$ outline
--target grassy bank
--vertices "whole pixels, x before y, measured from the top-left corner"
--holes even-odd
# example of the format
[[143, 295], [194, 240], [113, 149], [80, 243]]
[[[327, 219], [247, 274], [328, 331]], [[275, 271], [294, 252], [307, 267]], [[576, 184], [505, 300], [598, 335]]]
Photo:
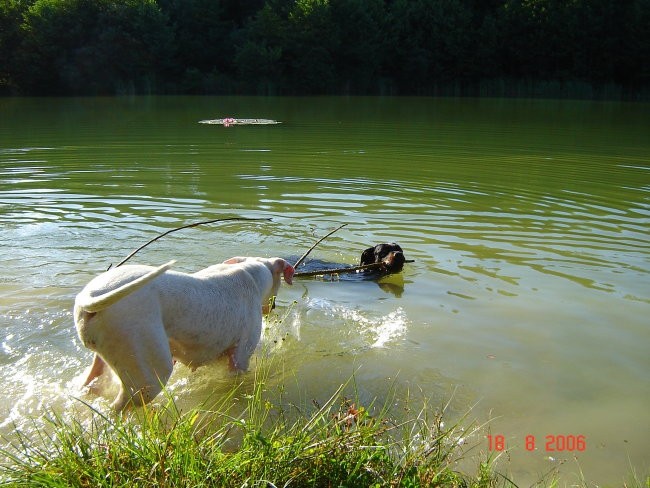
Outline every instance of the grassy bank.
[[[0, 485], [14, 487], [308, 487], [472, 487], [516, 487], [517, 483], [496, 470], [496, 457], [473, 451], [484, 440], [485, 426], [470, 427], [464, 421], [446, 428], [441, 413], [423, 403], [417, 410], [402, 406], [398, 421], [385, 406], [370, 405], [363, 407], [344, 393], [355, 393], [354, 379], [343, 385], [323, 404], [296, 405], [282, 400], [282, 392], [274, 388], [266, 389], [268, 369], [258, 368], [252, 386], [238, 384], [216, 402], [207, 402], [186, 412], [180, 412], [172, 399], [134, 411], [124, 417], [103, 413], [81, 401], [83, 421], [53, 413], [29, 436], [16, 431], [9, 448], [0, 449]], [[650, 488], [650, 477], [642, 478], [633, 472], [622, 485], [626, 488]], [[564, 487], [555, 473], [549, 473], [533, 486]], [[474, 473], [461, 473], [457, 465], [469, 457], [472, 461], [463, 465], [476, 466]], [[597, 486], [580, 477], [579, 487]]]
[[[444, 428], [440, 414], [423, 405], [399, 421], [392, 418], [387, 408], [375, 405], [361, 406], [354, 398], [354, 380], [342, 386], [323, 404], [296, 405], [283, 402], [276, 388], [272, 393], [265, 389], [268, 369], [258, 366], [251, 388], [238, 386], [214, 403], [183, 412], [179, 411], [172, 400], [133, 412], [124, 418], [104, 414], [87, 405], [90, 415], [83, 422], [52, 414], [36, 436], [28, 438], [17, 431], [12, 447], [0, 453], [9, 460], [0, 467], [0, 482], [9, 486], [52, 486], [91, 487], [102, 486], [255, 487], [292, 486], [407, 487], [430, 486], [488, 487], [503, 484], [492, 471], [490, 459], [477, 462], [477, 472], [472, 475], [460, 474], [455, 467], [463, 454], [459, 441], [468, 431], [458, 426]], [[352, 398], [346, 397], [345, 392], [352, 392]]]

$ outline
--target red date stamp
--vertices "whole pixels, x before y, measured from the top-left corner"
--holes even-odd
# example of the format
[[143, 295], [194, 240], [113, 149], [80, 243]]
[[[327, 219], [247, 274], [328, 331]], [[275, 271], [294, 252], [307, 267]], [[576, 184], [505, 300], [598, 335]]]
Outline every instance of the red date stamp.
[[[524, 446], [527, 451], [533, 451], [542, 447], [547, 452], [583, 452], [587, 449], [586, 435], [545, 435], [543, 442], [539, 443], [537, 439], [534, 435], [527, 435], [524, 439]], [[488, 450], [493, 451], [503, 451], [507, 449], [505, 435], [498, 434], [496, 435], [487, 435], [488, 445]]]

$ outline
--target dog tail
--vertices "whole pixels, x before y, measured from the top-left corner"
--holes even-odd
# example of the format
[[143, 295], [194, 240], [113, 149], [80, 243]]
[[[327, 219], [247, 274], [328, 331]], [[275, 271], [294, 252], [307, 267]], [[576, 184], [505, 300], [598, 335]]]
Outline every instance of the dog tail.
[[173, 260], [165, 264], [136, 279], [121, 286], [109, 292], [99, 296], [92, 296], [87, 293], [81, 293], [77, 296], [75, 305], [87, 312], [94, 313], [102, 310], [115, 303], [140, 288], [168, 270], [176, 261]]

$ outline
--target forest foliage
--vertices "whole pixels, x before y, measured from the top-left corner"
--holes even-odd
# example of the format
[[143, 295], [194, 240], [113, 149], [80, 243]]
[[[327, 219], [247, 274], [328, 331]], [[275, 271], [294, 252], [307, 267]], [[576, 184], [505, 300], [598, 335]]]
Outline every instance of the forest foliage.
[[0, 95], [221, 94], [256, 94], [271, 95], [336, 94], [560, 96], [595, 98], [650, 99], [650, 0], [98, 0], [0, 0]]

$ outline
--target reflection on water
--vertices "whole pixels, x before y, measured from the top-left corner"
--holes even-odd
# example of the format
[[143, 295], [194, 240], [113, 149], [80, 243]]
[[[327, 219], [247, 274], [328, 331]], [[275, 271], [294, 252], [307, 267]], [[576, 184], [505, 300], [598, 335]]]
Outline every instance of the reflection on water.
[[[451, 401], [449, 415], [462, 416], [470, 409], [480, 422], [492, 417], [490, 430], [503, 435], [513, 450], [501, 467], [521, 483], [532, 482], [556, 467], [569, 478], [581, 468], [587, 480], [616, 484], [631, 466], [646, 471], [650, 435], [648, 357], [650, 286], [650, 112], [647, 105], [541, 101], [402, 99], [136, 98], [124, 99], [0, 99], [0, 261], [3, 271], [0, 281], [0, 427], [5, 435], [51, 407], [79, 416], [76, 395], [104, 410], [108, 399], [83, 396], [77, 381], [91, 357], [76, 338], [70, 312], [75, 293], [93, 276], [161, 232], [191, 222], [229, 216], [272, 217], [272, 222], [232, 222], [188, 229], [168, 236], [137, 254], [135, 261], [156, 265], [177, 258], [179, 270], [193, 271], [236, 254], [298, 256], [328, 231], [345, 222], [349, 225], [317, 246], [312, 259], [354, 266], [365, 247], [397, 240], [411, 260], [402, 273], [379, 281], [302, 279], [280, 290], [278, 319], [268, 323], [263, 350], [284, 363], [275, 380], [287, 381], [280, 371], [289, 372], [289, 393], [299, 398], [324, 398], [354, 373], [358, 390], [368, 402], [387, 393], [387, 384], [396, 384], [398, 391], [421, 391], [438, 405]], [[179, 404], [189, 406], [211, 392], [226, 391], [232, 381], [219, 366], [196, 371], [177, 368], [168, 386]], [[586, 435], [587, 447], [575, 465], [570, 452], [525, 451], [525, 435]], [[282, 119], [283, 125], [226, 127], [197, 124], [199, 120], [226, 116]], [[483, 439], [475, 439], [483, 452], [488, 448]]]

